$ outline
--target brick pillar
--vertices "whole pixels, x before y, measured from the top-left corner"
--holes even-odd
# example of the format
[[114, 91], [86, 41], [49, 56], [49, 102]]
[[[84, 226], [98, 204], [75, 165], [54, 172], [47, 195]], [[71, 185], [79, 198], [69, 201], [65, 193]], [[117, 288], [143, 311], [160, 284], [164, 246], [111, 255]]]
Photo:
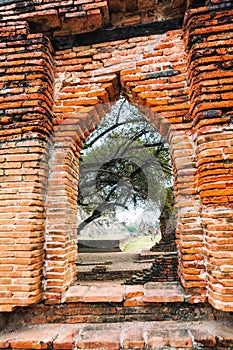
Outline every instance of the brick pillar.
[[70, 137], [63, 136], [63, 141], [56, 136], [56, 132], [50, 151], [50, 173], [48, 181], [47, 198], [46, 242], [45, 247], [46, 254], [45, 259], [44, 273], [45, 279], [45, 292], [44, 296], [48, 303], [60, 303], [63, 294], [66, 290], [76, 279], [77, 242], [77, 206], [78, 184], [78, 168], [79, 148], [75, 147], [75, 143], [72, 139], [71, 131], [69, 131]]
[[205, 301], [206, 297], [206, 274], [204, 262], [203, 247], [203, 230], [201, 226], [200, 213], [200, 197], [197, 188], [196, 146], [195, 137], [191, 129], [185, 130], [175, 130], [171, 131], [169, 140], [173, 166], [174, 182], [175, 206], [177, 213], [177, 217], [176, 240], [179, 260], [178, 267], [180, 279], [182, 284], [187, 290], [187, 294], [189, 294], [191, 302]]
[[56, 125], [50, 144], [50, 167], [47, 192], [47, 209], [46, 232], [46, 241], [45, 248], [46, 254], [44, 271], [45, 281], [45, 291], [44, 295], [47, 304], [53, 304], [60, 303], [65, 291], [76, 281], [77, 242], [77, 232], [78, 220], [77, 213], [79, 157], [81, 148], [85, 139], [94, 128], [93, 119], [93, 115], [97, 115], [95, 108], [83, 107], [80, 111], [72, 116], [68, 113], [63, 115], [64, 119], [60, 125]]
[[205, 263], [207, 268], [208, 288], [208, 300], [215, 308], [227, 311], [233, 311], [233, 230], [232, 219], [233, 197], [233, 166], [232, 162], [233, 152], [232, 144], [233, 130], [232, 124], [233, 106], [232, 92], [233, 88], [232, 71], [232, 52], [233, 48], [232, 41], [232, 21], [233, 11], [231, 2], [220, 1], [222, 3], [218, 8], [218, 1], [208, 1], [208, 7], [189, 11], [185, 21], [186, 42], [189, 54], [189, 80], [191, 91], [191, 113], [196, 133], [197, 147], [198, 189], [201, 197], [202, 211], [201, 215], [204, 234]]
[[10, 311], [16, 306], [28, 305], [39, 301], [42, 297], [42, 278], [45, 212], [44, 206], [46, 181], [48, 168], [47, 161], [47, 139], [51, 129], [53, 78], [51, 49], [47, 38], [42, 35], [31, 35], [25, 22], [15, 22], [14, 24], [6, 23], [0, 26], [0, 143], [0, 160], [1, 164], [0, 181], [0, 311]]

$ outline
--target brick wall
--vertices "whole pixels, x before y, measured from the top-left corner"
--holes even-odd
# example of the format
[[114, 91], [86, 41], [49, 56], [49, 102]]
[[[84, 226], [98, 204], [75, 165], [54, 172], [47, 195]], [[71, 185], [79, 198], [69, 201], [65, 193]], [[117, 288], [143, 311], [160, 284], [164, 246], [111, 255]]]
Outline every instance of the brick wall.
[[154, 257], [152, 265], [149, 269], [145, 269], [133, 275], [128, 279], [127, 278], [126, 284], [132, 285], [137, 284], [143, 284], [149, 282], [173, 282], [178, 280], [178, 275], [177, 271], [178, 259], [176, 252], [157, 252], [159, 253], [154, 253]]
[[1, 311], [11, 310], [14, 305], [22, 305], [34, 303], [41, 299], [42, 295], [41, 285], [42, 279], [44, 232], [45, 211], [44, 204], [46, 181], [48, 169], [47, 158], [47, 144], [46, 140], [52, 127], [52, 109], [53, 101], [52, 97], [53, 85], [53, 59], [51, 55], [51, 49], [48, 39], [40, 34], [30, 34], [26, 23], [18, 22], [9, 24], [0, 27], [0, 59], [1, 63], [0, 74], [0, 133], [1, 139], [0, 143], [1, 171], [0, 175], [1, 187], [0, 222], [0, 249], [1, 253], [0, 270], [0, 293], [1, 297], [0, 306]]
[[27, 1], [20, 0], [16, 1], [3, 1], [4, 5], [0, 5], [1, 21], [27, 20], [34, 31], [41, 31], [56, 35], [62, 34], [79, 33], [94, 30], [100, 28], [109, 21], [107, 1], [97, 1], [93, 0], [87, 1], [70, 1], [66, 0], [62, 1], [46, 1], [40, 0], [35, 2], [33, 1]]
[[232, 273], [232, 254], [233, 250], [232, 231], [232, 195], [233, 187], [232, 154], [232, 117], [233, 101], [232, 90], [233, 86], [232, 73], [233, 44], [232, 39], [232, 22], [233, 16], [232, 3], [224, 1], [209, 1], [207, 7], [190, 11], [187, 15], [185, 22], [186, 41], [188, 52], [189, 81], [191, 92], [191, 101], [192, 107], [190, 111], [193, 121], [194, 129], [196, 133], [198, 177], [198, 189], [201, 199], [201, 215], [204, 232], [204, 247], [208, 280], [208, 294], [209, 300], [214, 307], [233, 309], [231, 305], [233, 292]]
[[[109, 17], [105, 2], [81, 1], [77, 4], [65, 2], [29, 3], [4, 1], [5, 5], [1, 5], [0, 40], [0, 132], [1, 140], [0, 169], [1, 193], [0, 216], [1, 224], [0, 249], [1, 253], [0, 278], [0, 311], [10, 311], [15, 305], [27, 305], [39, 301], [42, 297], [49, 303], [61, 303], [64, 293], [75, 280], [75, 262], [77, 254], [76, 222], [77, 208], [77, 182], [79, 154], [85, 139], [109, 110], [121, 91], [131, 103], [138, 105], [145, 118], [169, 141], [174, 177], [175, 203], [177, 210], [177, 227], [176, 240], [178, 251], [179, 276], [182, 284], [198, 300], [205, 300], [206, 290], [210, 302], [216, 308], [231, 311], [233, 298], [232, 279], [232, 156], [232, 39], [232, 4], [226, 1], [208, 1], [206, 7], [189, 10], [186, 14], [183, 30], [175, 30], [160, 34], [84, 46], [75, 45], [63, 50], [54, 51], [48, 38], [42, 32], [57, 36], [91, 30], [101, 27]], [[98, 16], [99, 20], [93, 20], [96, 26], [86, 25], [91, 16]], [[87, 11], [80, 20], [76, 21], [81, 11]]]
[[36, 32], [42, 32], [54, 36], [58, 36], [66, 34], [72, 34], [88, 32], [105, 27], [121, 26], [151, 22], [183, 15], [186, 5], [186, 1], [182, 0], [170, 1], [167, 0], [159, 3], [155, 0], [151, 0], [146, 2], [141, 0], [110, 0], [106, 1], [96, 0], [63, 0], [49, 1], [39, 0], [35, 1], [27, 0], [28, 1], [20, 0], [15, 1], [9, 0], [3, 0], [0, 6], [0, 20], [4, 21], [27, 20], [32, 30]]

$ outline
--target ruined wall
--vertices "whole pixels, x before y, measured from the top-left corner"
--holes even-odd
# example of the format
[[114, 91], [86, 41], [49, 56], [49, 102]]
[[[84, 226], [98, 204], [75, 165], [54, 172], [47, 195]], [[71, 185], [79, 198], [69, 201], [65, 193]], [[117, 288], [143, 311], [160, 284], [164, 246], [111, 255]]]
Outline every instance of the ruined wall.
[[185, 11], [186, 1], [182, 0], [171, 1], [167, 0], [160, 2], [157, 0], [142, 1], [144, 0], [111, 0], [107, 1], [95, 0], [61, 0], [49, 1], [39, 0], [35, 1], [29, 0], [25, 1], [21, 0], [14, 1], [10, 0], [2, 0], [0, 6], [0, 20], [4, 21], [27, 20], [30, 26], [33, 31], [46, 33], [51, 36], [58, 36], [66, 34], [74, 34], [92, 31], [103, 27], [107, 28], [128, 25], [159, 21], [170, 18], [183, 15]]
[[[111, 104], [123, 93], [130, 102], [136, 104], [148, 121], [169, 141], [174, 174], [175, 202], [178, 213], [176, 240], [178, 251], [179, 276], [182, 284], [195, 301], [206, 301], [206, 295], [213, 306], [223, 310], [232, 310], [233, 295], [232, 282], [232, 230], [231, 223], [232, 205], [231, 130], [232, 100], [232, 4], [226, 1], [208, 1], [206, 7], [188, 10], [183, 28], [156, 34], [88, 45], [71, 44], [66, 34], [75, 34], [100, 28], [114, 17], [113, 4], [119, 4], [119, 25], [128, 6], [120, 6], [121, 2], [76, 1], [23, 3], [19, 1], [13, 2], [5, 0], [0, 7], [1, 18], [0, 27], [0, 110], [1, 162], [0, 249], [1, 253], [0, 278], [0, 311], [10, 311], [14, 306], [35, 303], [43, 298], [49, 304], [60, 303], [65, 292], [76, 279], [77, 236], [76, 232], [78, 160], [83, 141], [111, 108]], [[146, 20], [138, 8], [145, 6], [139, 0], [136, 6], [141, 23]], [[156, 6], [155, 2], [148, 2], [148, 11]]]
[[[20, 22], [0, 24], [0, 58], [1, 62], [0, 73], [0, 129], [1, 141], [0, 145], [1, 159], [1, 173], [0, 246], [1, 255], [0, 270], [0, 283], [1, 307], [2, 311], [9, 311], [12, 305], [34, 303], [40, 300], [42, 296], [41, 284], [42, 278], [45, 210], [44, 209], [45, 188], [48, 166], [46, 159], [46, 140], [52, 126], [52, 115], [53, 67], [52, 48], [47, 38], [40, 34], [30, 34], [26, 23]], [[45, 157], [44, 163], [41, 163], [43, 157]]]
[[[223, 1], [208, 1], [208, 7], [190, 11], [187, 16], [184, 24], [188, 54], [189, 83], [191, 91], [190, 99], [192, 107], [190, 111], [193, 121], [193, 127], [197, 144], [198, 189], [201, 199], [201, 215], [204, 232], [204, 247], [208, 281], [208, 299], [214, 307], [232, 309], [233, 278], [233, 248], [232, 217], [233, 199], [232, 140], [233, 74], [232, 69], [233, 49], [232, 32], [233, 26], [232, 22], [233, 16], [232, 3]], [[221, 2], [221, 7], [214, 5]]]
[[126, 280], [126, 284], [131, 285], [139, 284], [144, 284], [148, 282], [164, 282], [162, 283], [170, 282], [179, 281], [177, 269], [178, 261], [177, 252], [159, 252], [155, 253], [153, 262], [151, 267], [147, 269], [143, 269], [143, 270], [132, 275], [130, 278]]

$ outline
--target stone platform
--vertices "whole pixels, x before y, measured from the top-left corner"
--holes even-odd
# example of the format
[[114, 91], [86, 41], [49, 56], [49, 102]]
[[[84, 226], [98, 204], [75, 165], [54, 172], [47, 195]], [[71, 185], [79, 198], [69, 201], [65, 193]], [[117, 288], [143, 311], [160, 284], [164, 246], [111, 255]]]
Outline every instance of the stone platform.
[[133, 306], [141, 303], [141, 305], [149, 303], [161, 303], [184, 302], [185, 296], [179, 283], [152, 283], [154, 282], [143, 285], [129, 285], [105, 283], [87, 284], [77, 285], [70, 287], [65, 297], [65, 302], [69, 303], [74, 302], [81, 302], [85, 303], [90, 302], [102, 302], [107, 303], [111, 302], [122, 303], [126, 306], [129, 305]]
[[22, 350], [31, 349], [31, 350], [38, 349], [58, 350], [71, 349], [75, 350], [80, 349], [118, 350], [123, 349], [135, 349], [140, 350], [145, 349], [215, 349], [228, 350], [233, 349], [233, 339], [232, 324], [221, 322], [212, 321], [184, 323], [186, 322], [169, 322], [132, 322], [105, 324], [47, 324], [22, 327], [13, 332], [9, 331], [0, 335], [0, 349], [18, 349]]
[[112, 236], [107, 237], [109, 236], [90, 238], [86, 238], [82, 237], [78, 239], [78, 249], [79, 253], [100, 253], [104, 252], [108, 253], [109, 252], [120, 252], [122, 251], [121, 246], [125, 244], [129, 238], [129, 235], [122, 235], [118, 234], [116, 239]]
[[228, 350], [233, 349], [233, 317], [231, 313], [225, 313], [214, 310], [209, 304], [203, 303], [196, 304], [195, 300], [186, 295], [179, 283], [154, 283], [150, 282], [144, 285], [124, 285], [120, 283], [98, 282], [89, 284], [84, 282], [73, 286], [68, 290], [61, 305], [47, 305], [42, 303], [29, 307], [20, 308], [8, 316], [8, 325], [0, 332], [0, 349], [21, 350], [45, 349], [49, 350], [82, 349], [112, 350], [133, 349], [137, 350], [176, 349], [197, 349]]

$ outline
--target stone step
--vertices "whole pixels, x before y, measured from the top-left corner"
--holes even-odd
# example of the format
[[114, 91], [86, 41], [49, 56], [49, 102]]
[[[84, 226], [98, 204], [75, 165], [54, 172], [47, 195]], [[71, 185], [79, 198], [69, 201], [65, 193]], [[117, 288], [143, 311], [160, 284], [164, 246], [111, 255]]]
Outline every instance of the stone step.
[[85, 267], [79, 267], [77, 273], [77, 277], [79, 281], [85, 281], [88, 283], [95, 281], [101, 281], [106, 282], [104, 281], [112, 282], [121, 281], [125, 283], [135, 276], [139, 274], [144, 274], [145, 270], [148, 270], [151, 266], [151, 264], [144, 264], [144, 265], [143, 269], [135, 264], [134, 265], [134, 266], [127, 266], [127, 269], [123, 269], [119, 267], [115, 266], [112, 269], [110, 266], [106, 265], [97, 265]]
[[80, 253], [79, 251], [77, 262], [78, 264], [95, 263], [108, 262], [112, 262], [112, 264], [123, 263], [128, 263], [133, 262], [139, 260], [140, 254], [141, 253], [135, 252], [116, 252], [96, 253]]
[[84, 323], [74, 324], [48, 324], [28, 326], [22, 326], [15, 330], [6, 329], [1, 332], [0, 337], [0, 349], [19, 349], [24, 350], [29, 349], [33, 350], [38, 349], [62, 350], [67, 349], [94, 349], [105, 350], [135, 349], [139, 350], [146, 349], [219, 349], [223, 350], [233, 349], [233, 323], [221, 321], [189, 322], [164, 322], [132, 322], [101, 324], [88, 324]]
[[163, 256], [163, 257], [170, 256], [176, 257], [177, 255], [177, 251], [172, 252], [168, 252], [150, 251], [141, 251], [138, 258], [139, 260], [139, 262], [146, 261], [155, 261], [156, 258]]
[[69, 303], [72, 302], [81, 302], [85, 303], [92, 302], [106, 302], [104, 303], [115, 302], [120, 303], [131, 300], [132, 301], [136, 298], [137, 302], [140, 301], [143, 303], [160, 303], [179, 302], [183, 302], [185, 298], [183, 290], [181, 286], [178, 282], [164, 283], [150, 282], [144, 285], [127, 285], [116, 283], [103, 283], [89, 284], [75, 285], [69, 288], [65, 296], [65, 302]]
[[182, 321], [201, 320], [199, 321], [220, 319], [221, 313], [213, 309], [210, 304], [206, 303], [197, 296], [186, 295], [180, 284], [176, 282], [168, 283], [158, 283], [150, 282], [144, 285], [124, 285], [120, 283], [114, 283], [102, 282], [100, 283], [80, 283], [69, 288], [61, 304], [49, 304], [49, 300], [27, 307], [18, 308], [15, 312], [11, 314], [9, 322], [13, 325], [22, 324], [28, 325], [50, 323], [102, 323], [112, 323], [130, 321], [130, 322], [139, 321]]

